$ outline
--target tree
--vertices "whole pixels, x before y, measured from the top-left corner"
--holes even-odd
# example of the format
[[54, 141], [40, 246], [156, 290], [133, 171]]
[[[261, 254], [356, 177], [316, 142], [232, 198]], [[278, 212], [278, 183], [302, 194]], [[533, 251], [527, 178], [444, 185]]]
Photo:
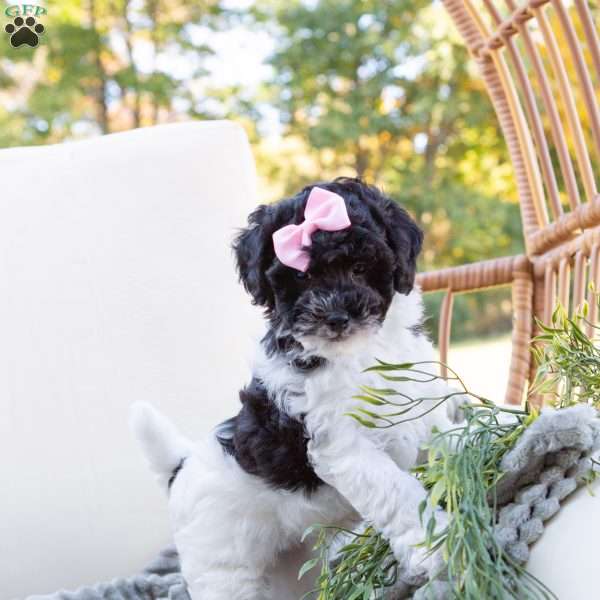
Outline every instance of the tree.
[[[5, 119], [22, 124], [22, 131], [15, 139], [3, 139], [4, 145], [40, 143], [154, 124], [185, 112], [202, 115], [201, 99], [194, 93], [194, 83], [206, 74], [202, 64], [211, 51], [203, 40], [203, 27], [215, 25], [222, 11], [217, 0], [145, 0], [139, 3], [128, 0], [67, 0], [49, 8], [43, 41], [35, 50], [23, 45], [17, 49], [10, 47], [7, 39], [3, 39], [2, 54], [9, 70], [25, 73], [31, 85], [22, 95], [23, 100], [17, 107], [5, 102]], [[185, 72], [177, 76], [168, 65], [172, 56], [185, 59]], [[19, 95], [19, 87], [13, 79], [5, 81], [0, 78], [0, 89], [5, 88], [12, 96]]]

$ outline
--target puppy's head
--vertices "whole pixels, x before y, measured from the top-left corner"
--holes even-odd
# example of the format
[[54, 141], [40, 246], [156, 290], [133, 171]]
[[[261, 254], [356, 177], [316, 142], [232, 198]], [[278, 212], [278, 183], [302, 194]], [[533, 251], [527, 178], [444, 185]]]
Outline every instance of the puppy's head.
[[408, 213], [374, 187], [355, 179], [342, 178], [328, 183], [319, 183], [318, 187], [334, 192], [343, 197], [351, 226], [339, 231], [317, 231], [312, 234], [310, 247], [304, 248], [311, 258], [306, 273], [282, 264], [275, 254], [272, 236], [275, 231], [287, 225], [303, 223], [307, 199], [313, 186], [308, 186], [295, 196], [272, 205], [261, 205], [248, 217], [249, 224], [234, 241], [234, 249], [241, 281], [255, 303], [265, 308], [268, 317], [283, 335], [291, 335], [306, 348], [319, 348], [337, 346], [375, 331], [382, 324], [395, 292], [406, 295], [412, 290], [415, 276], [416, 260], [422, 245], [423, 234]]

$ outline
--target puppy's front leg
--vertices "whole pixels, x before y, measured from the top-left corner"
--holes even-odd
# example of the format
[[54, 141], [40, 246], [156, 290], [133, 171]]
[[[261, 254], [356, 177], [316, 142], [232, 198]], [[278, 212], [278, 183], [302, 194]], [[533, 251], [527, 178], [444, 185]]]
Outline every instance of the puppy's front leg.
[[[415, 544], [425, 541], [425, 534], [419, 518], [419, 506], [426, 496], [424, 488], [414, 476], [400, 469], [386, 453], [379, 448], [356, 427], [351, 424], [338, 424], [333, 432], [318, 426], [308, 445], [309, 456], [316, 473], [327, 483], [338, 490], [352, 505], [366, 521], [370, 522], [388, 540], [405, 576], [418, 580], [428, 575], [437, 564], [437, 558], [425, 556], [424, 550], [415, 548]], [[438, 510], [435, 514], [437, 529], [443, 528], [447, 521], [446, 514]]]

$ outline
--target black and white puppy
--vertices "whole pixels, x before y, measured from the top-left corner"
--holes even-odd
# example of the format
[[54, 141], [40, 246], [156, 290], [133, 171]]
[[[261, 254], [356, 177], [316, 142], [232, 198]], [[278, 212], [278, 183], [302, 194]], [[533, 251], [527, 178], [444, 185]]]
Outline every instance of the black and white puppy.
[[[355, 179], [339, 179], [316, 187], [342, 199], [349, 225], [339, 229], [311, 227], [309, 244], [301, 247], [302, 268], [289, 266], [277, 257], [273, 236], [287, 226], [304, 224], [307, 218], [307, 202], [314, 186], [309, 186], [295, 196], [255, 210], [233, 244], [241, 281], [257, 305], [264, 307], [268, 330], [258, 347], [252, 381], [240, 393], [242, 406], [238, 415], [218, 426], [206, 439], [194, 444], [181, 437], [169, 422], [146, 405], [136, 405], [131, 422], [151, 465], [165, 487], [170, 487], [169, 508], [183, 572], [194, 600], [275, 600], [269, 575], [281, 554], [298, 545], [305, 528], [318, 522], [345, 526], [359, 519], [369, 521], [388, 538], [403, 568], [415, 574], [427, 569], [428, 559], [413, 545], [424, 538], [417, 510], [425, 492], [408, 470], [416, 464], [420, 446], [427, 441], [433, 426], [443, 429], [449, 426], [456, 404], [442, 406], [417, 419], [389, 429], [367, 429], [345, 415], [360, 403], [354, 398], [361, 385], [381, 385], [372, 373], [363, 373], [377, 358], [397, 363], [435, 360], [432, 344], [421, 331], [422, 309], [420, 294], [414, 287], [416, 262], [424, 235], [405, 210], [375, 188]], [[437, 380], [428, 383], [398, 382], [401, 392], [413, 398], [438, 397], [450, 393], [444, 382]], [[434, 404], [432, 399], [423, 403], [423, 414]], [[445, 515], [436, 516], [441, 525]]]

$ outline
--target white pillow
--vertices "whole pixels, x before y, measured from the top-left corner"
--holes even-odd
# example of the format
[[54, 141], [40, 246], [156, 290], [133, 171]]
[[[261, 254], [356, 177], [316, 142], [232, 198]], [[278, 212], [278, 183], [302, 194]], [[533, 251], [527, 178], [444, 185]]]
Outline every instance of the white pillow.
[[231, 239], [257, 201], [254, 166], [246, 136], [240, 127], [224, 120], [162, 126], [56, 146], [0, 150], [0, 434], [0, 585], [3, 599], [51, 591], [133, 574], [170, 539], [164, 501], [126, 427], [129, 404], [136, 400], [149, 400], [172, 418], [184, 432], [195, 438], [238, 410], [238, 390], [248, 378], [247, 362], [253, 335], [260, 331], [259, 316], [237, 282], [230, 247]]

